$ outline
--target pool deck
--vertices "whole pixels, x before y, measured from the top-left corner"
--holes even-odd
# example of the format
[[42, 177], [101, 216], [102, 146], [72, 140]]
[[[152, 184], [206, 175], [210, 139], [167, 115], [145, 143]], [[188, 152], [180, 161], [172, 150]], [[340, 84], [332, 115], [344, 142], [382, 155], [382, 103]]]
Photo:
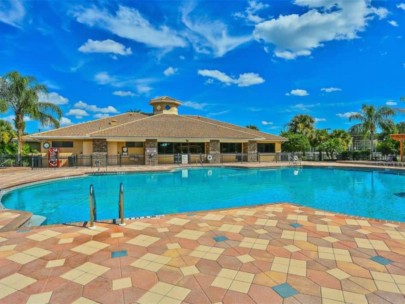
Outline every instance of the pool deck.
[[[126, 227], [108, 223], [97, 223], [96, 229], [88, 229], [85, 224], [45, 226], [36, 228], [21, 228], [16, 231], [0, 232], [0, 303], [229, 303], [405, 303], [405, 223], [379, 221], [342, 215], [286, 203], [279, 203], [249, 207], [182, 214], [126, 221]], [[85, 174], [90, 168], [41, 170], [21, 169], [0, 169], [0, 184], [3, 189], [34, 181]], [[109, 168], [109, 172], [160, 169], [171, 170], [173, 166]], [[0, 211], [0, 226], [19, 215], [11, 210]], [[340, 164], [323, 163], [327, 166], [348, 166]], [[270, 164], [253, 164], [256, 167]]]

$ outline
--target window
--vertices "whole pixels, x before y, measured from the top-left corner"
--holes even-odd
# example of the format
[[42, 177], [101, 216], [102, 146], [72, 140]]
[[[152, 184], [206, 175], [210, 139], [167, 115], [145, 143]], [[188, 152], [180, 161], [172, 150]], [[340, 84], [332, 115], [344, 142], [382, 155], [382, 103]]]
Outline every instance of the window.
[[258, 143], [257, 148], [259, 153], [275, 153], [275, 144], [273, 143]]
[[55, 148], [73, 148], [73, 141], [52, 141], [52, 147]]
[[242, 144], [240, 143], [221, 143], [220, 146], [221, 153], [241, 153], [242, 149]]
[[173, 154], [173, 148], [174, 150], [173, 144], [174, 143], [158, 143], [158, 154]]
[[143, 142], [126, 142], [125, 145], [126, 147], [133, 148], [143, 148], [144, 144]]
[[203, 143], [158, 143], [158, 153], [161, 154], [188, 154], [186, 153], [195, 154], [200, 154], [204, 153], [205, 148], [205, 144]]

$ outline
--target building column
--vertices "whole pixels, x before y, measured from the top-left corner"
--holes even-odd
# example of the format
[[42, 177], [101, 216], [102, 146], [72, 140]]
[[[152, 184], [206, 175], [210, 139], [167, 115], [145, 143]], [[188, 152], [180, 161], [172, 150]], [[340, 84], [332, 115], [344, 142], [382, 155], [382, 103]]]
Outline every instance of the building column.
[[255, 141], [249, 141], [248, 144], [248, 162], [256, 162], [258, 161], [257, 156], [257, 142]]
[[157, 165], [158, 163], [158, 144], [157, 139], [146, 139], [145, 144], [145, 165]]
[[209, 143], [208, 155], [209, 155], [213, 158], [208, 162], [213, 163], [220, 163], [221, 161], [220, 156], [220, 141], [218, 140], [211, 140]]
[[93, 152], [91, 155], [92, 166], [97, 167], [105, 167], [107, 164], [107, 143], [106, 139], [93, 139], [92, 144], [93, 148]]

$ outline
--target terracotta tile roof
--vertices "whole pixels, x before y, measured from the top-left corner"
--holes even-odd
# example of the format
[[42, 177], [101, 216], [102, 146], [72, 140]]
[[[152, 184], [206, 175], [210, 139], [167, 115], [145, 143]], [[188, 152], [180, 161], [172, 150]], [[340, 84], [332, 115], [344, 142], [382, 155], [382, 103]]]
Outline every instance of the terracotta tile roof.
[[[103, 138], [125, 137], [152, 138], [186, 138], [190, 139], [194, 138], [213, 139], [250, 140], [256, 140], [287, 141], [282, 137], [246, 128], [241, 127], [227, 123], [198, 116], [176, 115], [165, 114], [147, 115], [139, 113], [126, 113], [119, 115], [97, 120], [30, 135], [31, 138]], [[112, 120], [116, 123], [111, 124]]]
[[143, 118], [149, 116], [141, 113], [131, 113], [133, 112], [117, 115], [112, 117], [108, 117], [92, 121], [87, 122], [64, 127], [44, 132], [32, 134], [29, 136], [35, 138], [60, 137], [88, 137], [90, 133], [108, 128], [112, 126], [111, 123], [114, 120], [115, 125], [120, 125], [125, 123]]

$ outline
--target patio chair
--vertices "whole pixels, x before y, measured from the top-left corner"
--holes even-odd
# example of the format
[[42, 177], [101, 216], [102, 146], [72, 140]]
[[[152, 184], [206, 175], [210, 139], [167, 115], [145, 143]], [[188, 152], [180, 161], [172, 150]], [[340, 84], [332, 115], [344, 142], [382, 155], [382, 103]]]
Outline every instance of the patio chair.
[[297, 155], [293, 155], [292, 157], [290, 154], [289, 159], [289, 163], [293, 165], [301, 165], [301, 161]]

